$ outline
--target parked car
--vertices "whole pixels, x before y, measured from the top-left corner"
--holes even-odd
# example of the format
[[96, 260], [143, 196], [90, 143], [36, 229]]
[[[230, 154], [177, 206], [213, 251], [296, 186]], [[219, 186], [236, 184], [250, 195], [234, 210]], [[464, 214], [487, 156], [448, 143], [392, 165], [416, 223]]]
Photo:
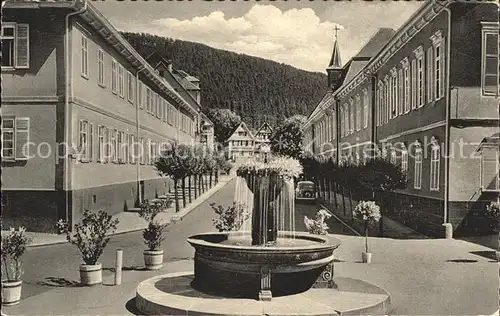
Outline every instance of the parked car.
[[295, 196], [296, 200], [301, 201], [299, 200], [310, 201], [315, 201], [316, 199], [316, 192], [314, 183], [311, 181], [299, 181], [297, 184], [295, 191]]

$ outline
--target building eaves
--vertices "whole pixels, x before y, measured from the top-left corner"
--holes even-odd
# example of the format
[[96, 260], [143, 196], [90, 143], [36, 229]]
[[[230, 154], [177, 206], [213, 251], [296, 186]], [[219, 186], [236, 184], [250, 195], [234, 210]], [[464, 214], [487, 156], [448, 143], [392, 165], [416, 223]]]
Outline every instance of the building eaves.
[[88, 1], [83, 0], [67, 1], [58, 0], [50, 1], [35, 1], [23, 0], [19, 1], [7, 0], [3, 5], [3, 9], [26, 9], [49, 8], [67, 8], [76, 11], [86, 8], [86, 11], [80, 14], [81, 18], [88, 23], [90, 27], [100, 34], [103, 39], [109, 44], [133, 66], [140, 70], [167, 95], [174, 101], [182, 106], [186, 110], [197, 116], [197, 111], [185, 100], [167, 83], [156, 73], [154, 69], [130, 44], [98, 10]]

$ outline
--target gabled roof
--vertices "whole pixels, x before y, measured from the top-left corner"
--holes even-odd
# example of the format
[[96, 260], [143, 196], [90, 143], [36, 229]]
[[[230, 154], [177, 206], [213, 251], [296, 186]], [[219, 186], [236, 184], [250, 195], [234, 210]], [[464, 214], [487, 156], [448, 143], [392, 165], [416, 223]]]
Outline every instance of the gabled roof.
[[[240, 139], [245, 140], [249, 139], [253, 140], [254, 138], [253, 134], [246, 124], [245, 122], [241, 122], [234, 130], [228, 140], [235, 140]], [[237, 135], [236, 133], [240, 128], [244, 129], [248, 134], [250, 136], [245, 136], [245, 137]]]
[[258, 134], [266, 128], [269, 129], [270, 132], [274, 131], [273, 130], [270, 125], [266, 122], [265, 121], [257, 131], [256, 134]]

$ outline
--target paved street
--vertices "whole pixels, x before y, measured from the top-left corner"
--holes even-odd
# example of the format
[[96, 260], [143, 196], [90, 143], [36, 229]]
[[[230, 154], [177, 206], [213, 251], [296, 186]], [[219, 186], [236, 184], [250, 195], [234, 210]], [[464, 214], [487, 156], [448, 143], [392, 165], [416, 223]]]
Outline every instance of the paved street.
[[[394, 314], [434, 314], [490, 315], [497, 309], [498, 295], [498, 264], [491, 258], [494, 254], [490, 249], [460, 240], [401, 240], [386, 238], [370, 238], [370, 247], [374, 255], [372, 264], [359, 264], [365, 241], [332, 217], [328, 222], [331, 232], [342, 241], [341, 247], [334, 253], [340, 262], [335, 264], [335, 275], [362, 279], [385, 289], [390, 293]], [[182, 221], [168, 227], [163, 248], [165, 252], [165, 267], [160, 271], [139, 271], [143, 264], [142, 252], [144, 248], [140, 232], [118, 235], [113, 237], [101, 260], [105, 268], [103, 285], [89, 288], [76, 286], [79, 278], [78, 269], [80, 257], [74, 246], [67, 244], [30, 248], [25, 257], [25, 268], [23, 299], [19, 305], [5, 309], [8, 315], [71, 314], [124, 314], [133, 312], [135, 289], [139, 282], [151, 276], [177, 271], [191, 270], [193, 250], [186, 242], [186, 238], [193, 234], [214, 230], [212, 224], [213, 212], [208, 204], [212, 202], [229, 205], [233, 200], [235, 180], [226, 186], [186, 216]], [[123, 285], [112, 287], [113, 273], [109, 270], [114, 264], [114, 255], [117, 248], [124, 248], [124, 260]], [[304, 231], [303, 216], [313, 217], [319, 207], [313, 204], [296, 204], [296, 228]], [[42, 282], [51, 283], [59, 287], [45, 285]]]

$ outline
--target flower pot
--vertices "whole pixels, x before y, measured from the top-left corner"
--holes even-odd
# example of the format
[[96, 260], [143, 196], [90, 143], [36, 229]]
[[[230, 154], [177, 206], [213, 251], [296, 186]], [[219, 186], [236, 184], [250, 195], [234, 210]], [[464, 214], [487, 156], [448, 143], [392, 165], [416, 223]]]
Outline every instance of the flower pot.
[[86, 286], [100, 284], [102, 283], [102, 264], [100, 263], [96, 263], [95, 265], [91, 265], [81, 264], [80, 267], [80, 276], [81, 284]]
[[157, 270], [162, 268], [163, 264], [163, 255], [164, 251], [162, 250], [146, 250], [143, 252], [144, 258], [145, 266], [147, 270]]
[[364, 252], [362, 254], [362, 262], [365, 263], [371, 263], [372, 255], [372, 253], [368, 253]]
[[7, 306], [15, 305], [19, 303], [21, 298], [22, 283], [21, 279], [20, 281], [2, 281], [2, 305]]

